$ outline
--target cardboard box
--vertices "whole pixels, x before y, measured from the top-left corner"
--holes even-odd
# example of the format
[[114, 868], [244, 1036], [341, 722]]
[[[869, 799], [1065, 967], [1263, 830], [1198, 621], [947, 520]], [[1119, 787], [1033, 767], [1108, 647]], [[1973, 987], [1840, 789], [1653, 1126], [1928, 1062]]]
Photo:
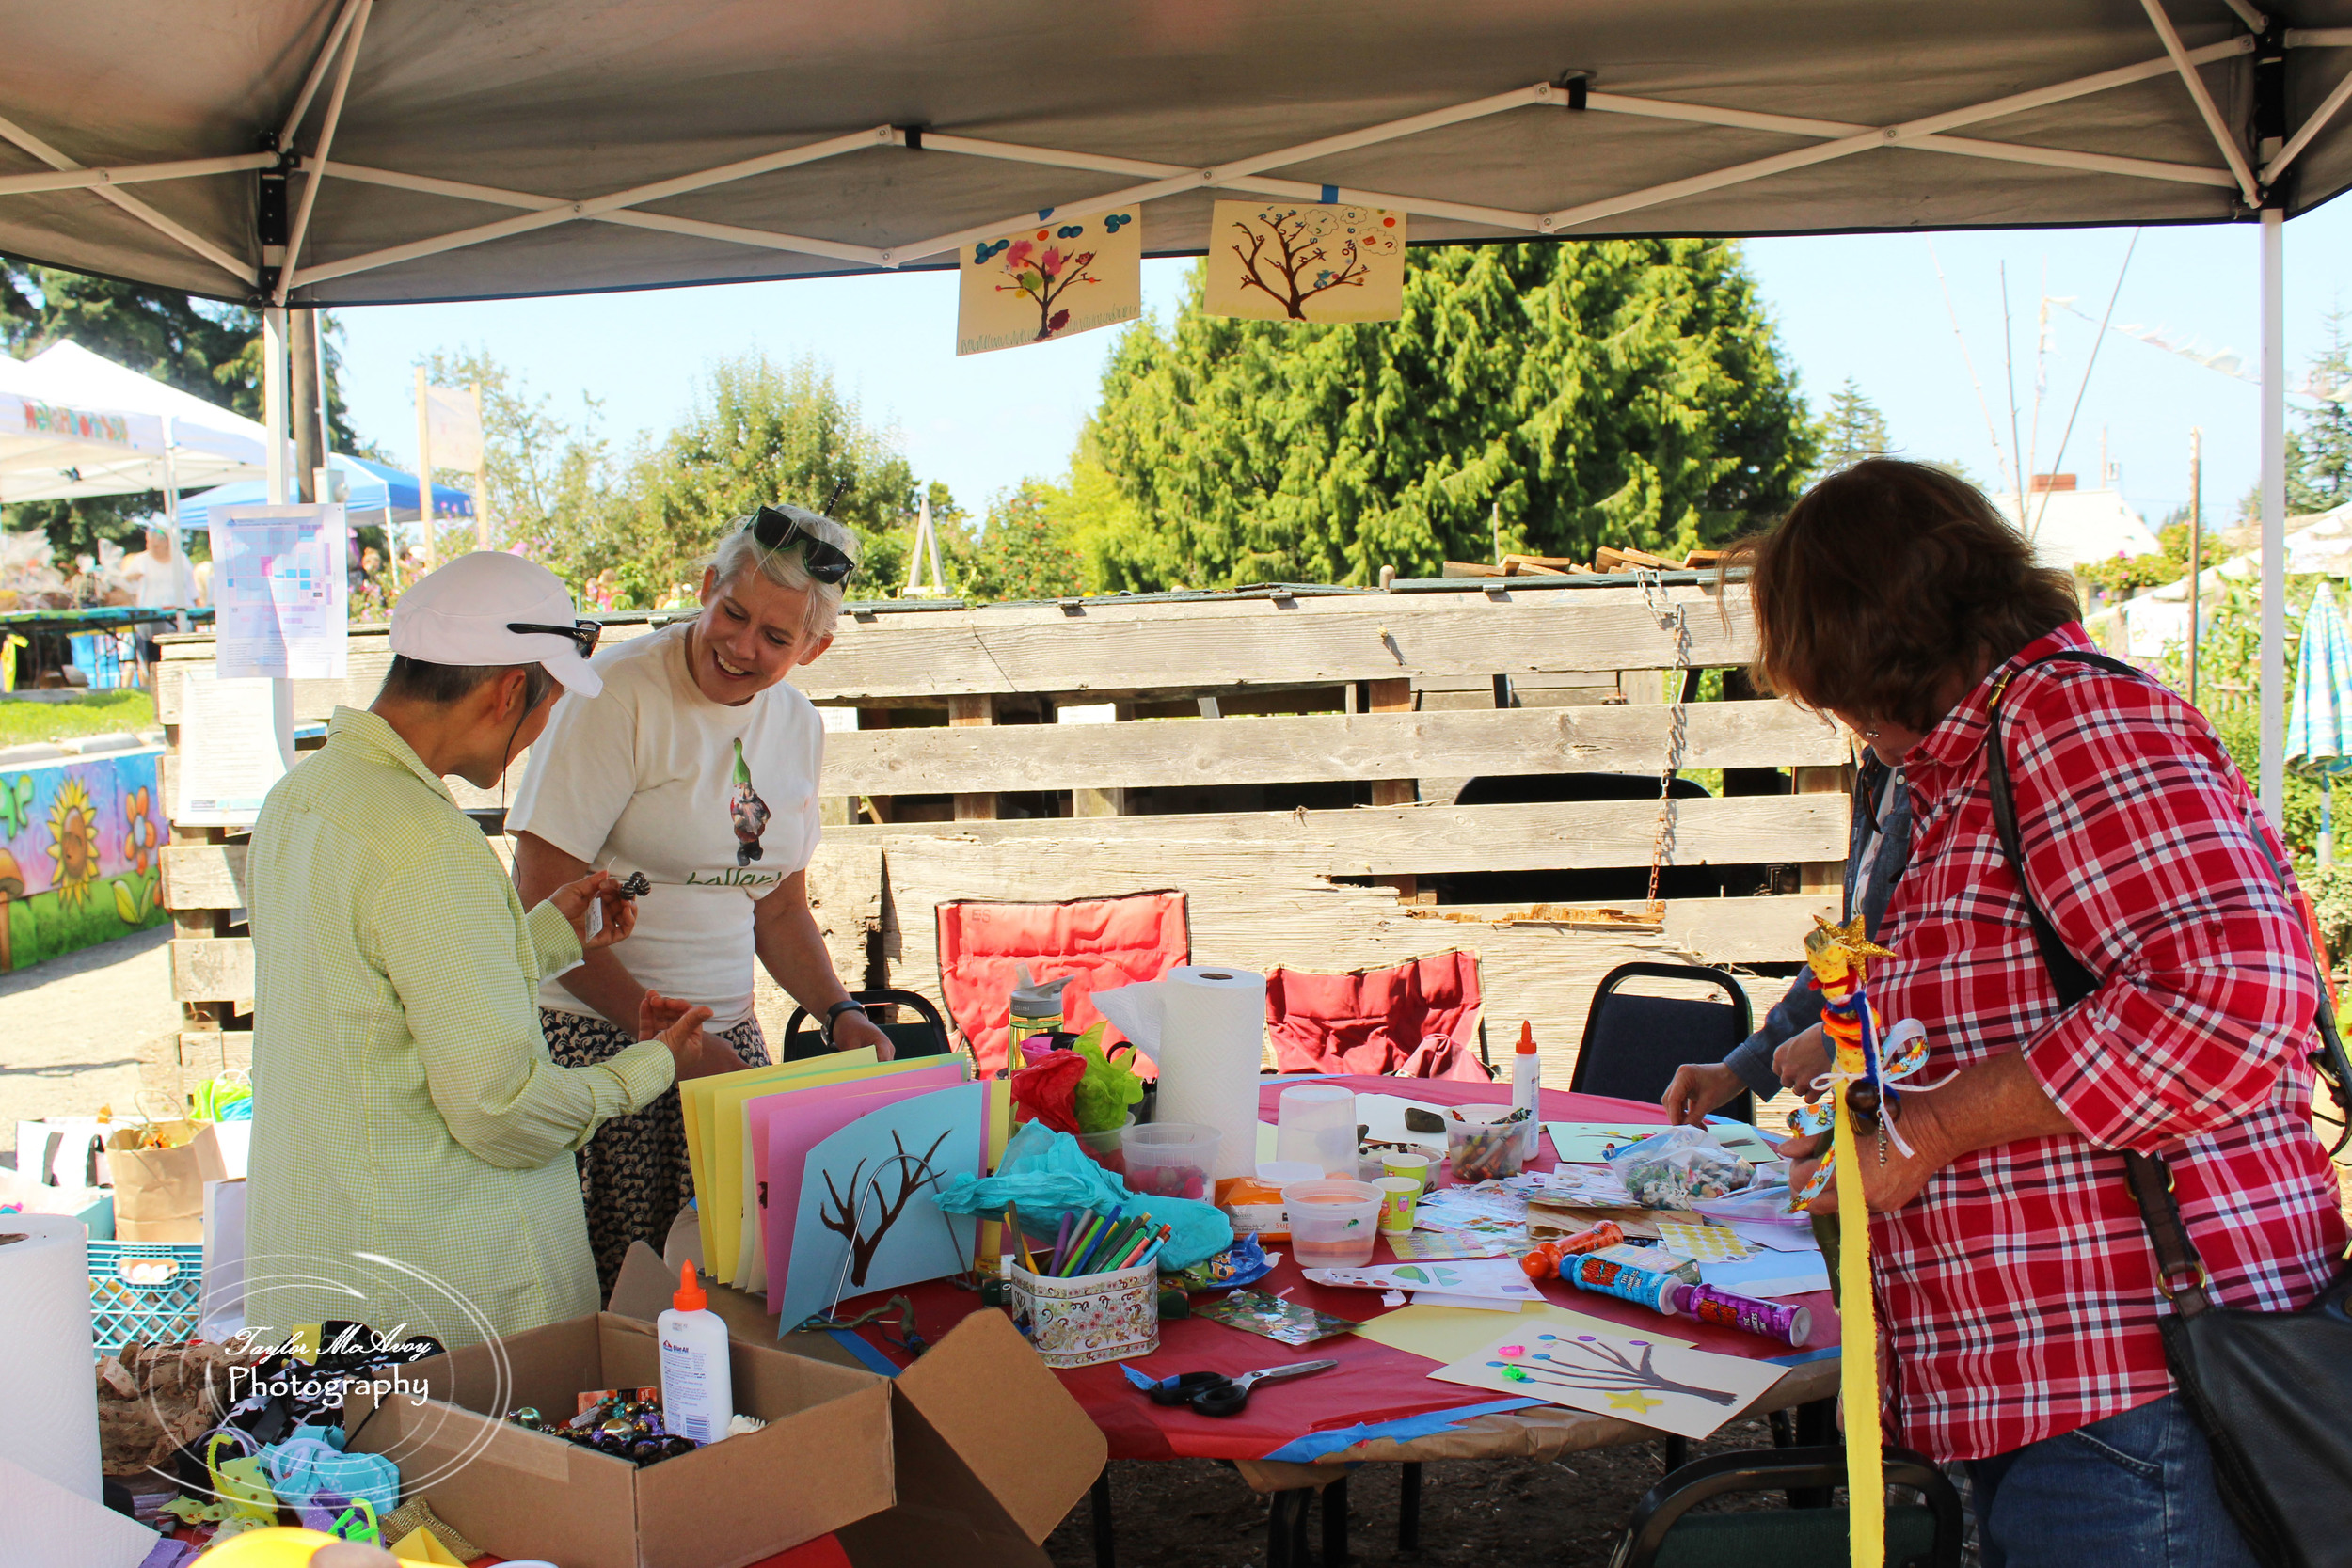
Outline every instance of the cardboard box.
[[711, 1286], [712, 1306], [730, 1323], [736, 1409], [770, 1421], [765, 1429], [642, 1468], [497, 1419], [519, 1404], [569, 1412], [578, 1390], [659, 1383], [659, 1359], [650, 1319], [668, 1305], [676, 1281], [641, 1243], [626, 1264], [608, 1312], [400, 1368], [427, 1396], [350, 1397], [344, 1415], [358, 1449], [388, 1453], [439, 1513], [468, 1538], [504, 1558], [545, 1558], [569, 1568], [736, 1568], [833, 1531], [858, 1568], [952, 1562], [961, 1568], [1046, 1568], [1041, 1544], [1089, 1487], [1107, 1456], [1104, 1438], [1000, 1311], [977, 1310], [896, 1378], [778, 1346], [774, 1323], [750, 1297]]

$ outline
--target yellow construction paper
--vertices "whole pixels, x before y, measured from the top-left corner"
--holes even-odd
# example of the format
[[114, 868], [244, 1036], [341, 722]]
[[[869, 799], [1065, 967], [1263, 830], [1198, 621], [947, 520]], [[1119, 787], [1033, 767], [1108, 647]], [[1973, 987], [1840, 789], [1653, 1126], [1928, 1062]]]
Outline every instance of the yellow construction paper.
[[[993, 1174], [1000, 1164], [1013, 1131], [1009, 1076], [987, 1080], [984, 1152], [986, 1171]], [[976, 1231], [975, 1271], [994, 1275], [1002, 1259], [1003, 1222], [984, 1219]]]
[[[1870, 1227], [1851, 1113], [1846, 1102], [1848, 1085], [1842, 1078], [1835, 1086], [1837, 1115], [1834, 1125], [1835, 1183], [1842, 1227], [1837, 1264], [1840, 1277], [1841, 1396], [1844, 1403], [1852, 1568], [1883, 1568], [1885, 1538], [1884, 1498], [1873, 1297], [1868, 1257]], [[1861, 1050], [1841, 1043], [1838, 1052], [1840, 1073], [1860, 1074], [1865, 1067]]]
[[740, 1071], [691, 1079], [678, 1085], [691, 1174], [696, 1195], [697, 1216], [707, 1272], [715, 1272], [718, 1257], [715, 1238], [720, 1227], [713, 1223], [708, 1195], [713, 1195], [710, 1102], [713, 1095], [723, 1086], [763, 1084], [780, 1087], [817, 1072], [842, 1066], [846, 1057], [850, 1063], [870, 1064], [876, 1059], [871, 1047], [834, 1056], [747, 1069]]
[[[1412, 1305], [1375, 1317], [1357, 1329], [1359, 1337], [1446, 1365], [1465, 1359], [1494, 1342], [1501, 1331], [1496, 1312], [1473, 1308]], [[1546, 1303], [1528, 1303], [1510, 1323], [1510, 1333], [1552, 1328], [1560, 1332], [1606, 1334], [1620, 1337], [1631, 1331], [1626, 1324], [1602, 1320]], [[1692, 1349], [1691, 1341], [1643, 1329], [1644, 1337], [1661, 1344]]]
[[390, 1546], [390, 1553], [397, 1560], [435, 1565], [438, 1568], [464, 1568], [464, 1563], [426, 1529], [420, 1528], [413, 1530]]

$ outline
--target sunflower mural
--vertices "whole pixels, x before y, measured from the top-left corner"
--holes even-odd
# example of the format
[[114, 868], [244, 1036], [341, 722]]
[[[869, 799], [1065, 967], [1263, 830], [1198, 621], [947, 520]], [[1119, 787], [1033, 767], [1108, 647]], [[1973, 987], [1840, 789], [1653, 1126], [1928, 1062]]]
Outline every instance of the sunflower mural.
[[141, 750], [39, 765], [0, 774], [0, 971], [24, 966], [157, 925], [169, 917], [160, 904], [161, 847], [166, 836], [154, 751]]
[[100, 854], [99, 829], [87, 789], [80, 779], [69, 777], [58, 786], [47, 819], [53, 841], [47, 850], [54, 863], [52, 890], [66, 907], [79, 907], [87, 901], [90, 883], [97, 879]]

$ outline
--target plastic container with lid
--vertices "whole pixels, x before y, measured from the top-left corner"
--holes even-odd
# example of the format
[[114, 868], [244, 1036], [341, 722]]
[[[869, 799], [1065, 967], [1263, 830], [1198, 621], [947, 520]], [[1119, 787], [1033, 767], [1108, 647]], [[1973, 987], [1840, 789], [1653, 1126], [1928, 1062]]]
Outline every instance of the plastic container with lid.
[[1215, 1170], [1223, 1136], [1218, 1130], [1201, 1123], [1158, 1122], [1125, 1127], [1120, 1142], [1128, 1188], [1136, 1194], [1209, 1201], [1213, 1196]]
[[1283, 1090], [1279, 1099], [1277, 1156], [1281, 1163], [1312, 1162], [1329, 1178], [1354, 1179], [1358, 1174], [1358, 1122], [1353, 1090], [1327, 1084], [1306, 1084]]
[[1523, 1123], [1496, 1124], [1511, 1111], [1510, 1107], [1460, 1107], [1463, 1119], [1447, 1118], [1448, 1161], [1454, 1181], [1467, 1184], [1520, 1175], [1525, 1160]]
[[1281, 1192], [1290, 1227], [1293, 1255], [1300, 1268], [1365, 1267], [1371, 1260], [1382, 1197], [1381, 1189], [1357, 1180], [1327, 1179], [1286, 1185]]

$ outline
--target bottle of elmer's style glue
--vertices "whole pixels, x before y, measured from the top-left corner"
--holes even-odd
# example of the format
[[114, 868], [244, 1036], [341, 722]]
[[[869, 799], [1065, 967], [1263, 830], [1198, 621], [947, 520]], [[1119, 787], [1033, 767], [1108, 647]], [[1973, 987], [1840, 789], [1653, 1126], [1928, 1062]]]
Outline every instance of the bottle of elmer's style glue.
[[663, 1425], [668, 1432], [705, 1445], [726, 1437], [733, 1416], [728, 1329], [723, 1320], [707, 1309], [707, 1297], [698, 1281], [693, 1262], [681, 1265], [681, 1280], [671, 1309], [659, 1314], [658, 1324]]
[[1524, 1021], [1513, 1059], [1510, 1078], [1513, 1108], [1527, 1107], [1528, 1117], [1521, 1134], [1521, 1159], [1534, 1159], [1538, 1153], [1542, 1130], [1540, 1096], [1540, 1061], [1530, 1022]]

